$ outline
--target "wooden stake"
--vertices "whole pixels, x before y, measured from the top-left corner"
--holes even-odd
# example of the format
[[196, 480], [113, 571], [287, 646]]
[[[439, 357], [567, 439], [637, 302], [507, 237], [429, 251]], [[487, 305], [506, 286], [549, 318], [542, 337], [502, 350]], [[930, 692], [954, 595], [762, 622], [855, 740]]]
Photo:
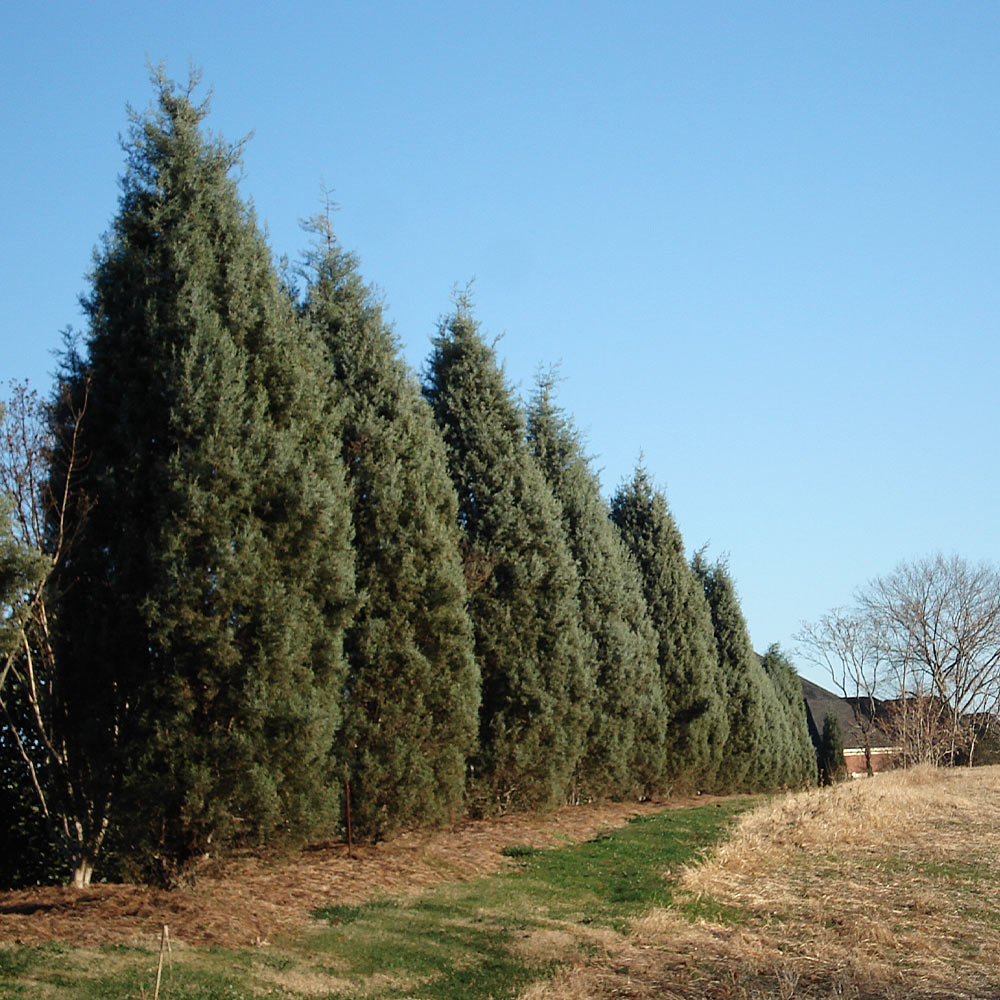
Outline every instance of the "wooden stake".
[[349, 781], [345, 781], [346, 801], [346, 823], [347, 831], [348, 853], [349, 859], [353, 859], [352, 844], [351, 802], [350, 795], [350, 786]]
[[168, 925], [164, 924], [162, 929], [161, 938], [161, 944], [155, 984], [154, 995], [153, 1000], [159, 1000], [159, 993], [160, 989], [164, 955], [165, 950], [169, 950], [169, 934]]

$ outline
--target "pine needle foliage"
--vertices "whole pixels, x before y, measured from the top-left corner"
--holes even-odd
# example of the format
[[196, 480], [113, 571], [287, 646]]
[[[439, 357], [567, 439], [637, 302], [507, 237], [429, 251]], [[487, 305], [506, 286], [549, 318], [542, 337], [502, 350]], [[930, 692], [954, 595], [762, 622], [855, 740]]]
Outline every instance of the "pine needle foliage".
[[637, 567], [609, 517], [609, 509], [601, 495], [599, 478], [589, 466], [580, 434], [568, 416], [554, 403], [554, 376], [541, 376], [528, 411], [528, 442], [562, 510], [562, 522], [578, 572], [581, 621], [595, 680], [591, 719], [584, 756], [578, 766], [576, 784], [580, 795], [588, 798], [646, 796], [659, 789], [664, 771], [665, 718], [659, 676], [656, 636], [647, 611]]
[[786, 752], [785, 783], [790, 787], [814, 786], [817, 782], [817, 763], [815, 747], [809, 734], [805, 705], [800, 678], [793, 664], [776, 643], [772, 644], [762, 658], [761, 663], [765, 673], [771, 681], [788, 723], [790, 744]]
[[441, 822], [462, 811], [467, 757], [475, 749], [478, 723], [479, 681], [461, 559], [456, 496], [447, 467], [444, 442], [417, 382], [400, 358], [396, 337], [383, 318], [380, 302], [359, 275], [356, 257], [340, 248], [327, 213], [313, 218], [308, 227], [317, 237], [307, 260], [309, 280], [303, 314], [325, 344], [332, 372], [345, 402], [342, 446], [351, 498], [358, 589], [363, 598], [344, 642], [349, 663], [343, 726], [337, 743], [350, 786], [353, 828], [358, 835], [378, 840], [400, 827]]
[[557, 803], [569, 797], [574, 770], [585, 747], [592, 683], [580, 628], [576, 573], [563, 528], [559, 507], [526, 445], [524, 421], [491, 348], [482, 340], [467, 297], [458, 297], [455, 312], [441, 322], [426, 370], [424, 392], [431, 404], [446, 443], [451, 476], [459, 498], [459, 521], [464, 533], [464, 559], [482, 688], [479, 749], [472, 778], [475, 808], [487, 810]]
[[727, 729], [711, 616], [702, 587], [695, 578], [685, 556], [682, 538], [662, 493], [654, 488], [645, 469], [638, 465], [632, 479], [622, 484], [611, 499], [611, 516], [638, 565], [648, 609], [658, 640], [658, 660], [666, 714], [666, 777], [677, 788], [706, 788], [714, 784], [722, 758]]
[[819, 771], [824, 785], [830, 785], [846, 778], [846, 764], [844, 756], [844, 748], [842, 732], [838, 719], [831, 713], [827, 713], [824, 718], [819, 755]]
[[711, 613], [719, 668], [723, 683], [728, 724], [728, 732], [722, 765], [719, 770], [717, 785], [720, 790], [728, 791], [753, 789], [769, 786], [773, 777], [765, 771], [769, 767], [767, 745], [772, 738], [766, 727], [763, 688], [767, 681], [753, 647], [731, 575], [723, 561], [709, 565], [703, 552], [697, 552], [692, 562], [693, 573], [703, 587]]
[[[62, 587], [67, 594], [60, 616], [68, 734], [82, 742], [81, 756], [121, 787], [116, 815], [118, 847], [149, 873], [168, 880], [192, 858], [231, 842], [255, 842], [272, 835], [301, 836], [335, 826], [339, 805], [331, 754], [344, 674], [342, 640], [354, 595], [350, 518], [339, 445], [340, 411], [324, 369], [321, 347], [299, 323], [252, 212], [240, 198], [233, 176], [241, 151], [202, 130], [207, 105], [193, 103], [194, 80], [181, 89], [156, 70], [152, 110], [131, 116], [119, 212], [96, 255], [91, 289], [84, 301], [89, 320], [85, 357], [76, 359], [68, 379], [90, 378], [85, 491], [95, 501]], [[117, 731], [120, 753], [108, 753], [107, 736]]]
[[[22, 628], [27, 615], [26, 605], [33, 587], [42, 576], [45, 568], [45, 559], [42, 553], [24, 544], [15, 530], [14, 504], [4, 492], [0, 491], [0, 693], [10, 666], [8, 658], [14, 656], [22, 641]], [[0, 402], [0, 426], [4, 419], [4, 407]]]
[[764, 723], [767, 739], [764, 744], [762, 756], [757, 769], [758, 781], [750, 786], [762, 790], [769, 790], [787, 787], [792, 784], [791, 778], [794, 768], [794, 745], [792, 729], [786, 705], [765, 673], [762, 686]]

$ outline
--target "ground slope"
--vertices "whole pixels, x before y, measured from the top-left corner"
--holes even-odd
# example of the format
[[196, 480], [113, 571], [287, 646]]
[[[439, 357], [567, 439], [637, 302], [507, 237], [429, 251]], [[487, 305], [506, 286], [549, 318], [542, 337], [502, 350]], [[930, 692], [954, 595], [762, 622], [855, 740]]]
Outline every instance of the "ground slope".
[[719, 1000], [962, 1000], [1000, 997], [1000, 767], [899, 771], [779, 798], [742, 816], [732, 836], [679, 878], [676, 899], [694, 901], [710, 918], [691, 921], [678, 908], [653, 910], [635, 922], [628, 945], [582, 968], [563, 970], [553, 979], [530, 988], [521, 1000], [594, 1000], [612, 997]]
[[0, 945], [59, 941], [77, 945], [158, 944], [163, 924], [169, 924], [172, 940], [194, 946], [241, 947], [257, 945], [310, 924], [312, 909], [333, 903], [358, 903], [382, 894], [405, 895], [445, 881], [454, 881], [497, 871], [512, 863], [500, 852], [514, 843], [543, 847], [587, 840], [605, 828], [623, 825], [632, 816], [708, 802], [705, 796], [657, 802], [567, 806], [543, 815], [512, 814], [492, 819], [464, 822], [446, 831], [406, 833], [381, 844], [356, 846], [351, 859], [343, 842], [318, 845], [285, 857], [241, 857], [219, 865], [207, 865], [191, 888], [163, 891], [140, 886], [95, 884], [83, 892], [55, 886], [0, 894]]

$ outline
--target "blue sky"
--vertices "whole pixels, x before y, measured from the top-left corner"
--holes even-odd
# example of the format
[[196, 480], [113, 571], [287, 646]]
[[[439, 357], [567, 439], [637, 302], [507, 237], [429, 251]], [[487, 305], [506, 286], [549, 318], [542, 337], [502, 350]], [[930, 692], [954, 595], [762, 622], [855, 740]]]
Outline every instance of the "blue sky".
[[299, 2], [285, 10], [260, 3], [40, 3], [6, 11], [0, 49], [8, 83], [0, 110], [0, 275], [0, 379], [26, 378], [46, 390], [62, 327], [83, 325], [79, 307], [93, 248], [116, 211], [127, 103], [142, 110], [150, 100], [147, 59], [181, 79], [195, 63], [214, 93], [209, 126], [232, 141], [250, 133], [241, 192], [253, 201], [275, 252], [297, 258], [307, 241], [297, 221], [317, 210], [324, 182], [340, 207], [334, 221], [343, 244], [361, 256], [363, 274], [382, 289], [409, 362], [419, 370], [453, 287], [474, 277], [477, 313], [520, 391], [528, 393], [539, 365], [561, 364], [560, 400], [584, 430], [608, 494], [630, 473], [640, 453], [666, 495], [689, 547], [728, 555], [755, 645], [793, 647], [798, 624], [849, 600], [854, 587], [908, 559], [937, 551], [999, 562], [996, 390], [1000, 344], [1000, 7], [994, 3], [379, 3]]

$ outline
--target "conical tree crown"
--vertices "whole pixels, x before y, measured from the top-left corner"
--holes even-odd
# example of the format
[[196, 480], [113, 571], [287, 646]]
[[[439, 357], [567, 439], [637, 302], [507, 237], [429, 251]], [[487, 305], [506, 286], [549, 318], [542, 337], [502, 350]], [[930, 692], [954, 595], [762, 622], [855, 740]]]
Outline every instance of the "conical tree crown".
[[667, 713], [667, 774], [681, 787], [706, 787], [714, 783], [727, 733], [711, 618], [702, 588], [694, 578], [684, 553], [682, 539], [662, 493], [654, 489], [645, 470], [638, 466], [632, 479], [620, 487], [611, 501], [611, 515], [640, 570], [647, 605], [658, 639], [658, 658], [664, 702]]
[[[122, 735], [119, 767], [124, 786], [120, 841], [167, 868], [226, 840], [330, 828], [337, 810], [330, 755], [343, 682], [342, 634], [354, 596], [349, 514], [338, 436], [341, 412], [323, 369], [322, 348], [300, 324], [272, 266], [270, 253], [231, 176], [240, 151], [202, 133], [205, 109], [158, 74], [154, 109], [132, 120], [119, 213], [97, 256], [87, 308], [90, 324], [83, 367], [90, 373], [90, 403], [84, 433], [88, 459], [84, 489], [95, 502], [68, 573], [74, 575], [62, 615], [69, 715], [77, 716], [76, 737], [98, 743], [112, 729]], [[97, 745], [83, 756], [101, 760]]]
[[310, 226], [319, 238], [309, 258], [310, 279], [304, 313], [325, 344], [335, 377], [345, 399], [342, 445], [351, 495], [358, 588], [365, 595], [345, 639], [349, 666], [344, 724], [338, 741], [351, 789], [353, 825], [357, 833], [378, 838], [401, 826], [441, 821], [462, 808], [467, 755], [475, 751], [480, 690], [461, 560], [456, 497], [446, 462], [444, 445], [430, 409], [399, 354], [395, 336], [384, 321], [378, 301], [359, 276], [356, 258], [340, 249], [327, 217], [316, 217]]
[[638, 571], [613, 524], [609, 521], [609, 510], [601, 496], [599, 479], [589, 466], [578, 430], [554, 402], [552, 377], [541, 379], [528, 412], [528, 440], [532, 451], [562, 509], [563, 525], [578, 572], [581, 620], [595, 678], [594, 698], [585, 754], [579, 764], [577, 780], [581, 793], [589, 797], [647, 795], [657, 789], [664, 773], [665, 720], [659, 676], [656, 637], [645, 606]]
[[811, 786], [817, 783], [817, 762], [815, 748], [809, 733], [801, 682], [794, 665], [776, 644], [772, 644], [762, 659], [762, 667], [772, 683], [787, 720], [791, 743], [787, 755], [785, 781], [791, 787]]
[[569, 794], [572, 774], [584, 747], [592, 680], [582, 648], [576, 574], [562, 526], [560, 510], [525, 444], [523, 422], [492, 351], [481, 339], [467, 301], [459, 300], [457, 311], [441, 323], [427, 368], [425, 390], [446, 443], [451, 475], [459, 498], [459, 521], [465, 536], [465, 568], [482, 683], [479, 754], [475, 763], [474, 790], [482, 809], [560, 801]]
[[824, 718], [819, 755], [819, 768], [824, 784], [829, 785], [843, 779], [846, 775], [846, 765], [844, 757], [844, 747], [842, 733], [839, 721], [832, 713], [827, 713]]
[[724, 760], [719, 772], [719, 787], [725, 790], [741, 790], [768, 782], [770, 776], [761, 771], [765, 766], [766, 746], [772, 738], [767, 731], [764, 710], [764, 686], [766, 679], [753, 648], [731, 576], [724, 563], [708, 564], [703, 553], [699, 551], [692, 562], [693, 571], [703, 588], [710, 608], [720, 671], [723, 680], [728, 723], [728, 736], [724, 750]]

